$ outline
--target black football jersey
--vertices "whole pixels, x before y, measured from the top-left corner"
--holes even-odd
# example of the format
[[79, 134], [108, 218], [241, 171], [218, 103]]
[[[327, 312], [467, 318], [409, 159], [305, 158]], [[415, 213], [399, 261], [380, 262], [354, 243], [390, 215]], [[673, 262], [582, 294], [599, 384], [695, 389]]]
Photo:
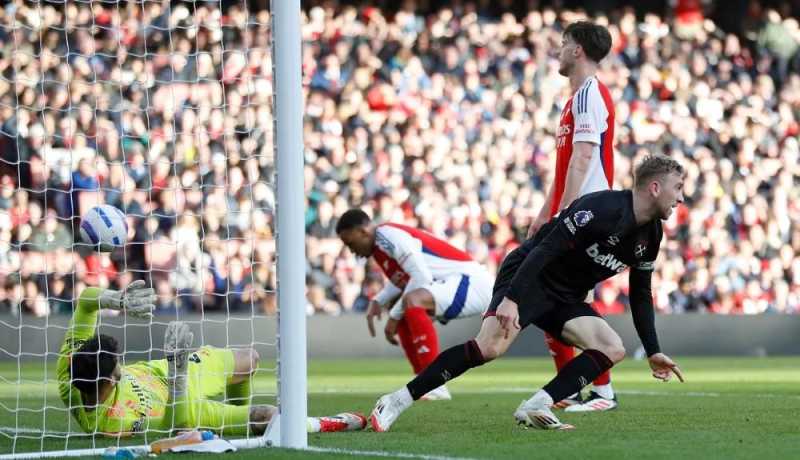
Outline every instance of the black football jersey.
[[[543, 288], [560, 300], [567, 302], [581, 302], [597, 283], [630, 269], [652, 272], [663, 235], [662, 225], [659, 218], [637, 227], [633, 210], [633, 196], [630, 190], [617, 191], [601, 191], [585, 195], [575, 201], [539, 230], [535, 237], [525, 242], [523, 246], [532, 251], [551, 252], [550, 257], [540, 257], [545, 265], [536, 271]], [[526, 273], [517, 273], [515, 279], [524, 277]]]

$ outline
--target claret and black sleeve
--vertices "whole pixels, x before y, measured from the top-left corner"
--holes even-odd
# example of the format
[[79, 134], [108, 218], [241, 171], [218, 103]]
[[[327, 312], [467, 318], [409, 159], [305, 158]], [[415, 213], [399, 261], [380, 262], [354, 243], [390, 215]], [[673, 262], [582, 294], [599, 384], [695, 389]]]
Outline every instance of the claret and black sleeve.
[[630, 297], [631, 311], [635, 328], [648, 357], [661, 351], [659, 345], [655, 326], [655, 317], [652, 299], [651, 284], [651, 278], [652, 272], [635, 269], [631, 269], [629, 277], [630, 283]]
[[658, 222], [650, 232], [650, 242], [648, 246], [647, 255], [636, 265], [631, 268], [629, 275], [629, 295], [633, 322], [648, 357], [660, 352], [660, 348], [655, 326], [655, 316], [651, 286], [651, 280], [655, 262], [663, 235], [662, 227]]

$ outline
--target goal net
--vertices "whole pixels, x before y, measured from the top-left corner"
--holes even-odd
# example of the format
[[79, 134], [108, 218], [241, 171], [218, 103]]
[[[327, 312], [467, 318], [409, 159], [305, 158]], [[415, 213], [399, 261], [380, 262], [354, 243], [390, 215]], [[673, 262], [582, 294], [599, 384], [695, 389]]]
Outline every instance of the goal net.
[[[271, 14], [266, 8], [250, 9], [247, 1], [67, 1], [18, 1], [8, 2], [0, 12], [0, 154], [0, 383], [0, 454], [4, 457], [102, 448], [149, 443], [170, 433], [172, 426], [134, 425], [142, 431], [127, 437], [109, 437], [98, 428], [84, 430], [73, 415], [77, 409], [60, 395], [57, 359], [80, 293], [89, 286], [120, 290], [134, 280], [144, 280], [157, 291], [157, 307], [152, 320], [140, 320], [101, 309], [96, 330], [118, 340], [122, 379], [131, 364], [163, 359], [164, 327], [174, 319], [188, 323], [195, 334], [193, 348], [209, 346], [224, 350], [255, 349], [261, 357], [245, 403], [278, 404], [277, 257], [277, 178], [275, 113]], [[81, 242], [77, 230], [82, 214], [97, 204], [111, 204], [125, 213], [129, 232], [126, 246], [101, 254]], [[116, 398], [116, 392], [91, 411], [97, 419], [109, 414], [145, 420], [159, 411], [137, 399]], [[228, 387], [209, 384], [190, 398], [226, 400]], [[197, 378], [204, 383], [215, 378], [206, 366]], [[227, 375], [231, 364], [223, 360], [215, 364]]]

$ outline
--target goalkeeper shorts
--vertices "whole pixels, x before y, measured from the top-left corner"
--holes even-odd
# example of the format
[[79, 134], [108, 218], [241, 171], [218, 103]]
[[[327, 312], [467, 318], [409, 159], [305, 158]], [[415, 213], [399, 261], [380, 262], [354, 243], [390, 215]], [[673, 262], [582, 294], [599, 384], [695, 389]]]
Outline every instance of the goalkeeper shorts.
[[228, 435], [246, 435], [248, 430], [249, 415], [250, 409], [249, 405], [232, 405], [213, 399], [224, 395], [229, 380], [233, 377], [235, 368], [234, 351], [227, 349], [205, 346], [190, 355], [188, 371], [188, 390], [187, 395], [190, 402], [190, 409], [189, 420], [194, 421], [193, 425]]

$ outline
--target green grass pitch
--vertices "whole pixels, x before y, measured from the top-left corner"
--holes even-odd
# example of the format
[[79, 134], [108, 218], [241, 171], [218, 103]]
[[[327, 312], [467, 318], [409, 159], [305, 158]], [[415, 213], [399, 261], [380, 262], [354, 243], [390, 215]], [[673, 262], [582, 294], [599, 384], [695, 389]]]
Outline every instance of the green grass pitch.
[[[552, 361], [543, 358], [503, 359], [474, 370], [449, 385], [454, 397], [453, 401], [419, 402], [403, 415], [388, 433], [361, 432], [308, 435], [310, 446], [344, 451], [340, 453], [329, 452], [313, 453], [274, 449], [267, 451], [247, 451], [225, 455], [225, 459], [296, 458], [371, 458], [364, 452], [378, 451], [407, 457], [496, 458], [598, 459], [699, 458], [800, 458], [800, 360], [796, 357], [780, 358], [679, 358], [687, 383], [660, 383], [650, 377], [646, 362], [629, 360], [614, 369], [612, 379], [619, 393], [620, 409], [608, 413], [564, 414], [561, 419], [575, 425], [577, 430], [566, 432], [546, 432], [522, 429], [513, 423], [512, 414], [518, 403], [552, 376]], [[57, 395], [55, 384], [42, 385], [43, 364], [27, 363], [19, 372], [24, 382], [18, 395], [18, 371], [15, 361], [0, 363], [0, 428], [0, 453], [64, 449], [64, 440], [32, 434], [13, 443], [7, 431], [10, 426], [41, 429], [46, 421], [47, 431], [66, 431], [68, 418]], [[309, 411], [313, 416], [355, 410], [368, 413], [379, 395], [399, 387], [410, 377], [410, 368], [400, 357], [386, 360], [313, 361], [309, 363]], [[262, 371], [256, 383], [257, 392], [274, 391], [274, 375]], [[92, 438], [71, 439], [70, 448], [92, 447]], [[99, 447], [113, 445], [113, 441], [99, 437], [93, 442]], [[22, 407], [17, 418], [11, 410]], [[141, 438], [125, 442], [142, 444]], [[50, 365], [47, 376], [55, 376]]]

